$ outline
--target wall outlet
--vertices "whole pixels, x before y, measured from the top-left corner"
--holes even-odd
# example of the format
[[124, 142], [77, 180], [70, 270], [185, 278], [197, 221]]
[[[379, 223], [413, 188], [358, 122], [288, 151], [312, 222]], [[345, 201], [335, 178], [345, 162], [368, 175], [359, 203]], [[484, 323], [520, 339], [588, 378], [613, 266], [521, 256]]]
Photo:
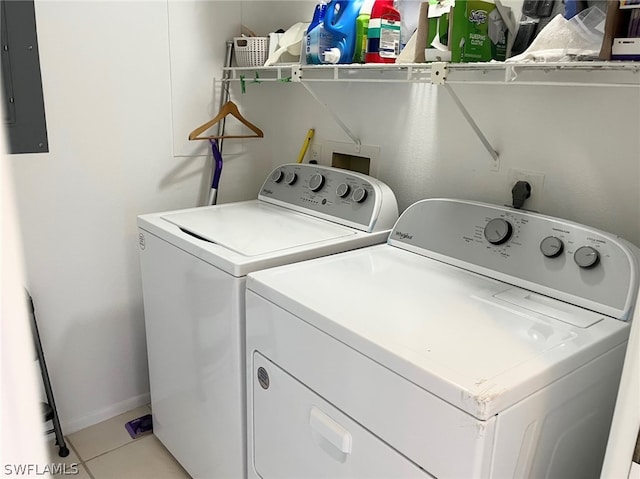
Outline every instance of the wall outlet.
[[311, 162], [315, 162], [316, 164], [320, 164], [322, 159], [322, 145], [319, 143], [314, 144], [312, 143], [309, 148], [308, 155], [307, 153], [308, 161]]
[[545, 176], [543, 173], [514, 169], [509, 169], [507, 180], [505, 195], [505, 204], [511, 206], [513, 203], [511, 190], [518, 181], [525, 181], [529, 183], [531, 187], [531, 195], [524, 203], [522, 209], [540, 212], [542, 208], [544, 191], [544, 182]]

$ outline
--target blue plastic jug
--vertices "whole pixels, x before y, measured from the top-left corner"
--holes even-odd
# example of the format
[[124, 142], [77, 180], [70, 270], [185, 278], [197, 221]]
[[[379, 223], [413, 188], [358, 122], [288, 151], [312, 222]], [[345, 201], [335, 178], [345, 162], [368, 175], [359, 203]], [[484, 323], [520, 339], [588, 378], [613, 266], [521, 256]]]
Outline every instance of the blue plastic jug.
[[324, 18], [327, 6], [326, 2], [320, 1], [315, 8], [314, 15], [312, 20], [307, 30], [305, 41], [305, 48], [307, 64], [320, 64], [324, 63], [323, 52], [332, 47], [334, 43], [334, 39], [332, 34], [325, 30], [324, 25]]
[[323, 52], [324, 58], [323, 63], [351, 63], [354, 55], [356, 39], [356, 21], [365, 0], [331, 0], [327, 5], [324, 17], [324, 28], [333, 35], [333, 44], [329, 50]]
[[313, 18], [308, 28], [308, 32], [312, 31], [315, 28], [319, 25], [323, 23], [327, 5], [326, 1], [321, 0], [316, 6], [314, 12]]

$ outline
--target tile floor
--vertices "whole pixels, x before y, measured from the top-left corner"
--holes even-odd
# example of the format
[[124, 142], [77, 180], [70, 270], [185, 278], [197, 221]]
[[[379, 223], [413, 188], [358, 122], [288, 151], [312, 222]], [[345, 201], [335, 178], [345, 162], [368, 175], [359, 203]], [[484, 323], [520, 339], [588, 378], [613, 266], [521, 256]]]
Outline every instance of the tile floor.
[[64, 437], [71, 454], [64, 458], [60, 458], [54, 441], [49, 442], [49, 454], [51, 463], [78, 464], [78, 474], [73, 476], [57, 474], [56, 478], [105, 479], [190, 479], [190, 477], [153, 434], [146, 434], [133, 440], [125, 428], [125, 422], [152, 412], [148, 406], [144, 406]]

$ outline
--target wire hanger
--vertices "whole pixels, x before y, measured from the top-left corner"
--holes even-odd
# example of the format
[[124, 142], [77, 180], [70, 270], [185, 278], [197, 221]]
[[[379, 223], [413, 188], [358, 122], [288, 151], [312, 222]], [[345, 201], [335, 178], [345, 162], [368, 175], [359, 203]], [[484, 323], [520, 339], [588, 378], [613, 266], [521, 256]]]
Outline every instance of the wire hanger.
[[[264, 132], [244, 118], [240, 113], [235, 103], [228, 101], [222, 107], [217, 115], [211, 120], [192, 131], [189, 135], [189, 140], [206, 140], [232, 138], [247, 138], [264, 137]], [[230, 114], [235, 117], [242, 123], [255, 133], [254, 135], [230, 135], [198, 136], [223, 119]]]

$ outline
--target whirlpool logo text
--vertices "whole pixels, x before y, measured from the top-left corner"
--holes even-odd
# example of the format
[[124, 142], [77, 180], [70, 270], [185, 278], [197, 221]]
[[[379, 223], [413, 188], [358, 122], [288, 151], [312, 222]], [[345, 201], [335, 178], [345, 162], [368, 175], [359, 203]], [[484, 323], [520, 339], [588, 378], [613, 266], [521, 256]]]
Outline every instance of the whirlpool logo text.
[[411, 240], [413, 237], [413, 235], [399, 231], [395, 230], [395, 235], [401, 239], [407, 239]]

